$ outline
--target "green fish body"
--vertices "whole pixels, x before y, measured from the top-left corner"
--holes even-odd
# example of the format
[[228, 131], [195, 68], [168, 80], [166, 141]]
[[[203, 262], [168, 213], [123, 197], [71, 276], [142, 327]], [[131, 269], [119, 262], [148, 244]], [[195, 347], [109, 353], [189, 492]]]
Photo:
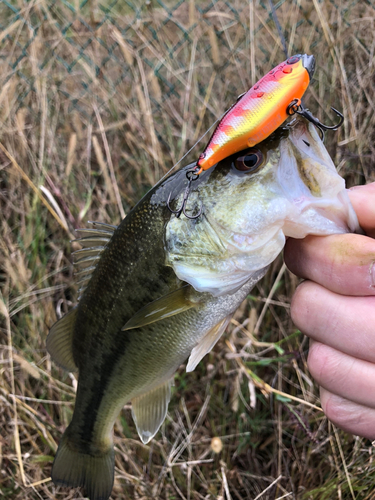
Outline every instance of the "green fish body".
[[188, 358], [187, 371], [191, 371], [219, 339], [233, 314], [282, 249], [287, 236], [301, 238], [308, 234], [330, 234], [358, 230], [358, 222], [347, 196], [343, 179], [338, 174], [314, 127], [299, 117], [274, 134], [255, 148], [230, 157], [204, 173], [193, 184], [186, 208], [194, 213], [202, 203], [202, 215], [196, 219], [178, 218], [170, 212], [166, 203], [171, 192], [174, 208], [181, 203], [186, 184], [187, 166], [159, 183], [146, 195], [117, 227], [96, 224], [80, 241], [85, 248], [75, 253], [82, 285], [81, 295], [78, 305], [52, 327], [47, 339], [47, 347], [53, 359], [62, 367], [80, 372], [73, 419], [62, 438], [52, 469], [52, 478], [55, 484], [84, 487], [91, 500], [107, 500], [111, 493], [114, 477], [113, 424], [125, 403], [132, 401], [132, 413], [140, 437], [145, 444], [155, 435], [166, 416], [174, 373]]

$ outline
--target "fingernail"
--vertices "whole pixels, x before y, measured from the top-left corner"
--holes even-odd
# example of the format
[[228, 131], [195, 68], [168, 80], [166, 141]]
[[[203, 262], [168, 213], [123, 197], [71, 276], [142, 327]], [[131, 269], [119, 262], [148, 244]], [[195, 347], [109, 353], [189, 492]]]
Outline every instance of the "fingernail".
[[374, 261], [370, 264], [370, 268], [371, 286], [374, 287], [375, 287], [375, 261]]

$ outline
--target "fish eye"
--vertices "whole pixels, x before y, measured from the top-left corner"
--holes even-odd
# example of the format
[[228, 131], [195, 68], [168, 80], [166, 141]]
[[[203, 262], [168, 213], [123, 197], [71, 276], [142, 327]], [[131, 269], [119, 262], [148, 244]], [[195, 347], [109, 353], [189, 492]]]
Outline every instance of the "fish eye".
[[236, 170], [243, 172], [256, 172], [263, 162], [263, 155], [261, 151], [256, 149], [248, 151], [245, 155], [237, 157], [234, 163]]

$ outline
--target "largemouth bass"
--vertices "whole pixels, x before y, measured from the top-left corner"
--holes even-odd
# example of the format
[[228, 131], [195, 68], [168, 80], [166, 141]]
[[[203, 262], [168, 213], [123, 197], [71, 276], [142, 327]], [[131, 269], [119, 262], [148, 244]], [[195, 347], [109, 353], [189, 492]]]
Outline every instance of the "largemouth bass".
[[172, 192], [172, 205], [179, 206], [187, 182], [186, 173], [192, 166], [186, 166], [158, 184], [144, 197], [117, 227], [95, 224], [80, 241], [84, 247], [75, 254], [82, 286], [79, 304], [53, 326], [47, 338], [47, 347], [53, 359], [63, 368], [80, 371], [73, 417], [61, 440], [52, 469], [52, 478], [56, 485], [83, 486], [91, 500], [107, 500], [111, 492], [114, 476], [113, 424], [124, 404], [131, 401], [133, 417], [141, 440], [146, 443], [155, 435], [165, 418], [171, 394], [171, 384], [177, 368], [188, 359], [187, 371], [191, 371], [219, 339], [235, 311], [283, 248], [287, 236], [302, 238], [308, 234], [326, 235], [358, 230], [358, 222], [346, 192], [344, 180], [339, 176], [314, 126], [301, 117], [292, 119], [259, 145], [229, 157], [201, 174], [189, 196], [190, 209], [194, 212], [202, 204], [202, 214], [198, 219], [178, 218], [167, 208], [168, 195]]

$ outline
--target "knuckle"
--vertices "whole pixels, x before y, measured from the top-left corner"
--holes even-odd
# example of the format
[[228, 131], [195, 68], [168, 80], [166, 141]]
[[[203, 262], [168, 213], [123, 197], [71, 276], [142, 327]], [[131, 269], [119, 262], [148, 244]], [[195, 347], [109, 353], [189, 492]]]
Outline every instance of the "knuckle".
[[321, 396], [321, 402], [322, 408], [327, 418], [336, 424], [338, 424], [342, 421], [343, 409], [342, 399], [333, 394], [325, 393], [328, 394], [324, 397]]
[[300, 330], [304, 332], [306, 330], [307, 324], [311, 316], [312, 310], [314, 307], [314, 301], [312, 300], [314, 295], [314, 283], [307, 281], [305, 281], [298, 286], [296, 290], [292, 299], [291, 306], [291, 317], [293, 322]]
[[323, 390], [321, 390], [321, 402], [322, 408], [325, 414], [330, 421], [339, 427], [345, 429], [350, 429], [354, 426], [358, 427], [362, 424], [363, 415], [356, 404], [341, 397]]
[[327, 346], [323, 344], [318, 342], [314, 342], [310, 347], [307, 362], [310, 373], [317, 382], [322, 385], [327, 385], [327, 378], [331, 379], [334, 375], [335, 369], [334, 364], [332, 359], [332, 355], [330, 355], [330, 350]]
[[335, 349], [329, 346], [319, 342], [314, 342], [310, 348], [307, 362], [310, 373], [317, 383], [329, 390], [334, 390], [341, 385], [346, 380], [350, 380], [350, 374], [353, 368], [353, 360], [346, 359], [347, 357], [343, 358], [343, 354]]

